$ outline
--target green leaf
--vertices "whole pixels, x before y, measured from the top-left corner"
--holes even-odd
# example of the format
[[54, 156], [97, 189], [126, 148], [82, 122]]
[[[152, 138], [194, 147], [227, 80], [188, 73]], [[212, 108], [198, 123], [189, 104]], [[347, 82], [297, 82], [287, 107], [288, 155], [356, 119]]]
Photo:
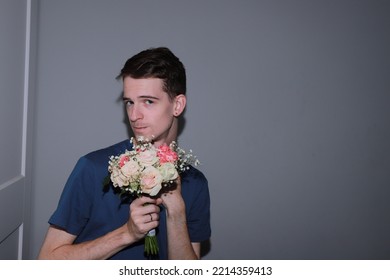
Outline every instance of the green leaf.
[[110, 178], [110, 174], [108, 174], [103, 180], [103, 191], [105, 192], [109, 191], [111, 179]]

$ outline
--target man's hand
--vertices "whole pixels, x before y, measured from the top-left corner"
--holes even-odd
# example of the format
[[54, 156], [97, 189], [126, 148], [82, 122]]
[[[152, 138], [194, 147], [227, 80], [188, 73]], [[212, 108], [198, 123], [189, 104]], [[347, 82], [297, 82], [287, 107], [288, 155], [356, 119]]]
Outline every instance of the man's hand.
[[130, 216], [127, 225], [128, 230], [134, 241], [137, 241], [145, 237], [148, 232], [152, 229], [158, 227], [159, 223], [159, 217], [160, 209], [158, 205], [161, 204], [161, 199], [154, 199], [150, 197], [146, 196], [141, 197], [136, 199], [130, 204]]
[[184, 201], [181, 194], [181, 179], [179, 176], [175, 181], [173, 185], [174, 186], [169, 187], [160, 195], [162, 202], [162, 203], [167, 210], [167, 214], [179, 218], [183, 219], [184, 224], [186, 222], [185, 211], [185, 206]]

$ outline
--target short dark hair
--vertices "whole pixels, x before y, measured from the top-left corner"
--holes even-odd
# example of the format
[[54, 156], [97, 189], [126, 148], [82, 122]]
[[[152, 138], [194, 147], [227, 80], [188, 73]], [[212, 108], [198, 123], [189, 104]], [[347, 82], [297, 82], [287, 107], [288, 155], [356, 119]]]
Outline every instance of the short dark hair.
[[117, 79], [129, 76], [135, 79], [142, 78], [157, 78], [162, 79], [164, 84], [163, 89], [172, 100], [177, 95], [186, 93], [186, 72], [183, 64], [167, 47], [160, 47], [158, 48], [152, 48], [144, 50], [130, 58], [126, 62], [117, 78]]

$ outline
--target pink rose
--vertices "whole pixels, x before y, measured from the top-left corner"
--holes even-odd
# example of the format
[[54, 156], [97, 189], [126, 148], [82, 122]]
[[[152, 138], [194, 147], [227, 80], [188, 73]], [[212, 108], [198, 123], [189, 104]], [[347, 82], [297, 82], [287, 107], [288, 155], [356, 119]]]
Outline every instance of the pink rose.
[[154, 196], [158, 194], [158, 193], [162, 187], [161, 182], [162, 184], [162, 177], [159, 171], [159, 170], [152, 166], [149, 166], [143, 170], [141, 176], [141, 183], [140, 181], [141, 188], [143, 193], [146, 193], [150, 195], [150, 196]]
[[168, 145], [164, 144], [165, 145], [162, 145], [158, 148], [157, 155], [159, 157], [160, 161], [160, 163], [168, 163], [166, 162], [174, 163], [176, 160], [177, 162], [178, 157], [176, 152], [172, 151]]
[[118, 163], [119, 161], [118, 165], [119, 163], [119, 167], [123, 167], [127, 161], [128, 162], [130, 159], [131, 158], [127, 155], [123, 154], [120, 156]]

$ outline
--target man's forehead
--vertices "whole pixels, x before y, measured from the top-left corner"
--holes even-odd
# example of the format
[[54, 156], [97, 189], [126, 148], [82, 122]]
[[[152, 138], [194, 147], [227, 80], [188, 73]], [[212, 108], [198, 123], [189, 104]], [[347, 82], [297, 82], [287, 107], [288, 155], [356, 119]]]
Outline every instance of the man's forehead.
[[123, 82], [123, 97], [126, 98], [136, 99], [139, 98], [156, 98], [161, 99], [169, 95], [164, 91], [163, 86], [163, 80], [156, 78], [145, 78], [137, 79], [130, 77], [126, 77]]

